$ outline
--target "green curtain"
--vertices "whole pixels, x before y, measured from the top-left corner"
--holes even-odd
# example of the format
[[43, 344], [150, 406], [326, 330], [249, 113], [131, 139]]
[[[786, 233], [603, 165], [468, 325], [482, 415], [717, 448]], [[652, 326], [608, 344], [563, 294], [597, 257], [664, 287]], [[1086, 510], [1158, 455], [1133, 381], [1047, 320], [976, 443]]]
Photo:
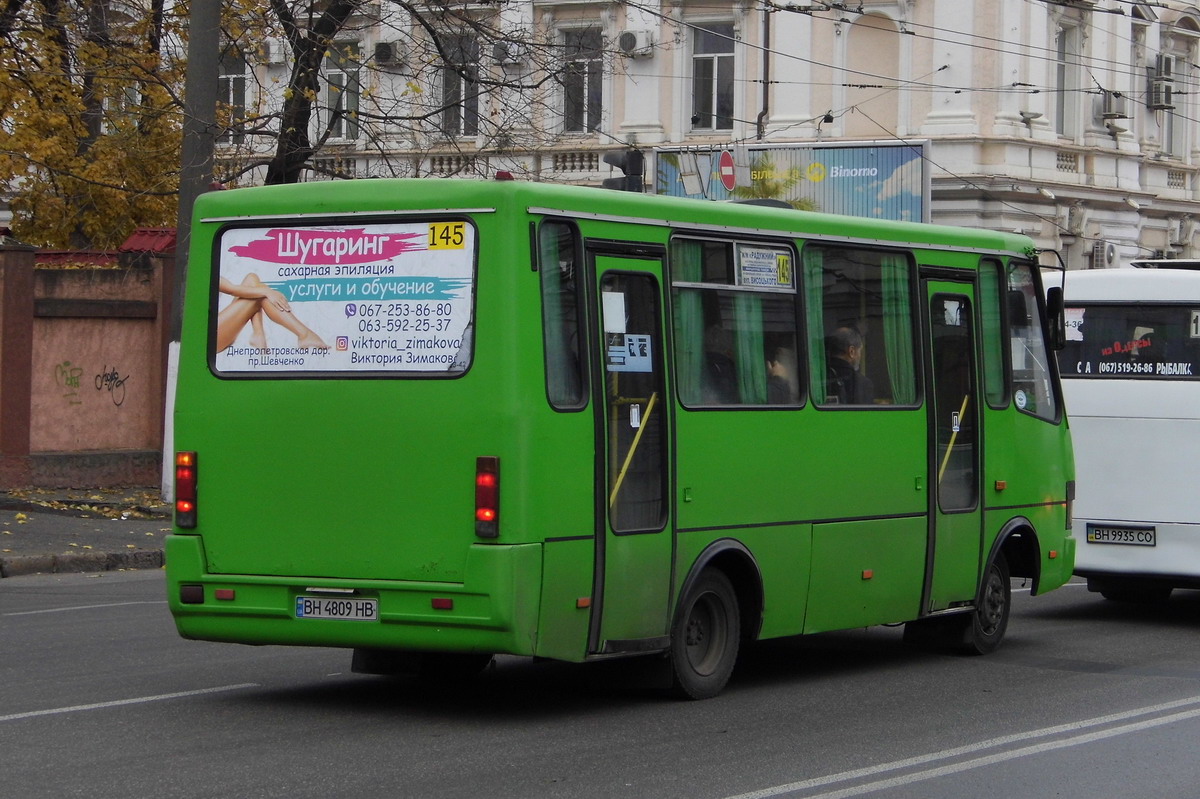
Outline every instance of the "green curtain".
[[826, 403], [827, 397], [825, 335], [823, 317], [823, 292], [824, 286], [823, 253], [819, 248], [809, 245], [802, 251], [802, 262], [810, 360], [811, 393], [813, 401], [818, 404]]
[[[702, 383], [704, 367], [704, 322], [701, 291], [697, 289], [675, 289], [674, 293], [674, 313], [675, 325], [677, 390], [680, 400], [686, 404], [699, 404], [702, 400]], [[671, 250], [671, 275], [673, 281], [688, 282], [700, 282], [702, 275], [702, 248], [699, 242], [685, 240], [674, 243]]]
[[735, 332], [735, 352], [740, 400], [742, 404], [765, 404], [767, 400], [767, 382], [764, 344], [762, 302], [760, 295], [740, 291], [734, 297], [734, 307], [737, 326]]
[[1002, 298], [1006, 296], [1001, 290], [1001, 268], [998, 262], [985, 259], [980, 268], [980, 292], [979, 301], [983, 330], [983, 365], [985, 381], [985, 394], [989, 404], [998, 405], [1004, 401], [1006, 389], [1004, 371], [1004, 347], [1007, 343], [1004, 334], [1002, 311]]
[[893, 404], [910, 405], [916, 403], [915, 365], [913, 355], [912, 328], [912, 305], [910, 301], [910, 287], [908, 261], [905, 257], [895, 254], [885, 254], [881, 259], [885, 345]]

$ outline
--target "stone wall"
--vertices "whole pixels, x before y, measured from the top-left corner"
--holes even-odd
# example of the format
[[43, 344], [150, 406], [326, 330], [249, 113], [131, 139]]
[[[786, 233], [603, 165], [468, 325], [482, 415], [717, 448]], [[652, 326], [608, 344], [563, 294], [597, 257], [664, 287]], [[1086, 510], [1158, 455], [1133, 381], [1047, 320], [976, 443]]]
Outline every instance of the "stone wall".
[[0, 490], [25, 487], [105, 487], [159, 485], [162, 459], [167, 335], [172, 258], [123, 255], [119, 267], [35, 268], [36, 251], [17, 246], [0, 249]]

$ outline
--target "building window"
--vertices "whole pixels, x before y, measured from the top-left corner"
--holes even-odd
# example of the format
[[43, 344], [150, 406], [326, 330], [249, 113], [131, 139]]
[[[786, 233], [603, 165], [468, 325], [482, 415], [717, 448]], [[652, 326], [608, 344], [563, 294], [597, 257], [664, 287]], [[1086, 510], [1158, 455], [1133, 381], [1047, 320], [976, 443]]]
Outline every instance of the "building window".
[[563, 77], [563, 105], [564, 131], [576, 133], [592, 132], [599, 126], [602, 107], [602, 38], [600, 29], [595, 27], [565, 31], [565, 53], [567, 61]]
[[1074, 27], [1060, 27], [1057, 31], [1054, 89], [1055, 93], [1055, 129], [1058, 134], [1067, 137], [1075, 137], [1078, 132], [1078, 117], [1080, 81], [1080, 30]]
[[326, 101], [330, 116], [330, 138], [354, 140], [359, 137], [358, 111], [361, 91], [360, 74], [361, 61], [358, 43], [337, 43], [326, 57], [327, 82]]
[[734, 101], [734, 32], [732, 23], [719, 23], [693, 27], [693, 46], [692, 69], [693, 93], [691, 122], [693, 130], [724, 130], [732, 128]]
[[1173, 107], [1162, 110], [1162, 133], [1163, 149], [1166, 154], [1178, 159], [1185, 159], [1190, 147], [1191, 111], [1190, 94], [1186, 88], [1191, 82], [1191, 66], [1195, 48], [1190, 47], [1169, 57], [1172, 65], [1171, 79], [1159, 83], [1159, 87], [1166, 86], [1171, 87], [1170, 103]]
[[217, 142], [224, 144], [241, 144], [244, 140], [244, 134], [238, 130], [238, 125], [245, 118], [248, 71], [248, 64], [245, 54], [234, 45], [228, 45], [221, 53], [219, 60], [218, 94], [217, 99], [223, 125], [223, 131]]
[[442, 68], [442, 104], [441, 119], [443, 132], [447, 137], [474, 136], [479, 133], [479, 86], [478, 81], [480, 56], [478, 40], [467, 34], [456, 34], [443, 37], [442, 42], [446, 62]]

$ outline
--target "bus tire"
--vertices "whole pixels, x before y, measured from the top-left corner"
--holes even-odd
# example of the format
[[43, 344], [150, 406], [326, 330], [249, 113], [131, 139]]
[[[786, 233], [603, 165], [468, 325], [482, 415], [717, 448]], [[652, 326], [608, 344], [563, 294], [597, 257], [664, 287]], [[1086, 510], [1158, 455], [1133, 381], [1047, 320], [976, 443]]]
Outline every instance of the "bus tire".
[[1009, 568], [1004, 553], [998, 552], [987, 570], [976, 610], [969, 615], [970, 623], [966, 625], [961, 648], [964, 653], [972, 655], [990, 654], [999, 646], [1005, 634], [1011, 610], [1011, 585]]
[[1006, 631], [1011, 605], [1010, 575], [1006, 559], [1002, 553], [998, 553], [988, 570], [976, 609], [972, 612], [928, 617], [905, 623], [903, 641], [907, 644], [928, 650], [957, 652], [970, 655], [988, 654], [998, 647]]
[[715, 569], [705, 569], [689, 589], [677, 613], [671, 636], [670, 657], [672, 668], [672, 690], [678, 697], [690, 699], [706, 699], [717, 695], [723, 689], [732, 673], [737, 657], [740, 640], [740, 618], [737, 597], [731, 582], [723, 572]]

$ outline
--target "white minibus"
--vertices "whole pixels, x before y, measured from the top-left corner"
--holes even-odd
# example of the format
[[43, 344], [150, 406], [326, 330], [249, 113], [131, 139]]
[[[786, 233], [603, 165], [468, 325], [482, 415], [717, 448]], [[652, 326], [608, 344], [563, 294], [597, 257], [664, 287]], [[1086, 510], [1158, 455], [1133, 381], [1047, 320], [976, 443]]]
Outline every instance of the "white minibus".
[[1066, 343], [1058, 355], [1065, 401], [1075, 444], [1077, 476], [1074, 529], [1077, 544], [1075, 574], [1087, 578], [1088, 588], [1114, 601], [1164, 601], [1175, 588], [1200, 588], [1200, 496], [1196, 489], [1196, 453], [1200, 453], [1200, 272], [1168, 267], [1161, 262], [1151, 266], [1065, 273]]

